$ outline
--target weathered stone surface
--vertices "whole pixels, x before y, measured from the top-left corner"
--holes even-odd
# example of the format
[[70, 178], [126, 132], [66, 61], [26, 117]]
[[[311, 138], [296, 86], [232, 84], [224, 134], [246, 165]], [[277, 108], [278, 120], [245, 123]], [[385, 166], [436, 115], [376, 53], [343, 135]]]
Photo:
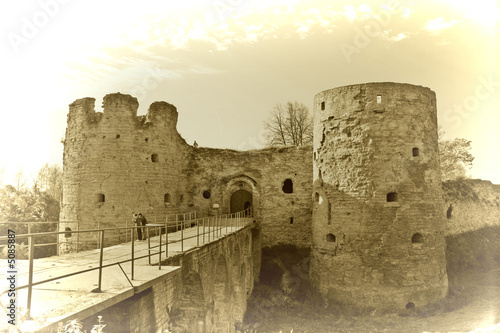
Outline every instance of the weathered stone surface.
[[411, 302], [418, 306], [444, 297], [447, 293], [447, 279], [445, 261], [444, 222], [442, 211], [442, 197], [437, 142], [436, 97], [430, 89], [406, 84], [384, 83], [372, 83], [337, 88], [318, 93], [314, 99], [314, 158], [313, 169], [315, 200], [313, 208], [313, 246], [311, 268], [312, 283], [325, 298], [359, 307], [392, 308], [402, 309]]
[[446, 228], [445, 232], [447, 236], [460, 234], [478, 230], [485, 227], [500, 225], [500, 185], [493, 184], [489, 181], [474, 179], [464, 179], [460, 180], [447, 181], [443, 183], [444, 199], [445, 202], [443, 215], [446, 216]]
[[255, 241], [259, 239], [259, 233], [249, 226], [245, 228], [211, 243], [206, 244], [193, 250], [170, 257], [162, 262], [163, 265], [178, 266], [183, 268], [160, 278], [150, 287], [121, 302], [103, 310], [84, 321], [85, 327], [91, 327], [96, 321], [97, 316], [102, 316], [110, 332], [154, 332], [171, 330], [175, 332], [234, 332], [235, 323], [242, 322], [246, 307], [246, 302], [253, 289], [255, 275], [253, 270], [254, 262], [260, 262], [260, 248], [255, 248]]
[[[311, 168], [310, 147], [297, 147], [273, 148], [243, 152], [225, 149], [195, 148], [187, 144], [176, 130], [177, 112], [174, 106], [165, 102], [156, 102], [151, 105], [147, 116], [137, 117], [137, 100], [130, 96], [117, 93], [108, 95], [104, 98], [103, 113], [95, 113], [93, 98], [79, 99], [70, 105], [64, 151], [63, 196], [61, 214], [61, 232], [67, 228], [78, 230], [131, 225], [132, 213], [141, 211], [150, 222], [164, 220], [167, 214], [197, 210], [199, 217], [231, 212], [231, 196], [239, 190], [246, 190], [252, 198], [255, 215], [263, 230], [263, 242], [267, 245], [278, 243], [294, 243], [304, 246], [311, 246]], [[90, 236], [79, 235], [79, 249], [96, 248], [97, 234]], [[75, 237], [68, 239], [62, 235], [60, 239], [62, 252], [76, 250]], [[285, 178], [293, 181], [293, 193], [283, 193], [282, 188]], [[124, 242], [125, 234], [117, 233], [107, 241], [114, 243]], [[209, 199], [202, 196], [206, 190], [210, 193]]]
[[[188, 145], [175, 129], [178, 115], [175, 106], [165, 102], [153, 102], [146, 116], [137, 116], [138, 101], [129, 95], [111, 94], [103, 98], [104, 113], [94, 112], [94, 98], [83, 98], [70, 105], [65, 142], [61, 231], [130, 225], [132, 213], [141, 212], [151, 221], [163, 221], [166, 214], [196, 210], [199, 216], [211, 216], [239, 210], [247, 204], [252, 206], [259, 226], [251, 237], [252, 252], [259, 251], [261, 245], [293, 244], [299, 247], [312, 247], [310, 278], [323, 297], [360, 307], [391, 308], [401, 309], [411, 302], [419, 306], [444, 297], [447, 292], [444, 236], [477, 229], [485, 225], [500, 225], [498, 185], [473, 180], [466, 185], [445, 182], [444, 206], [437, 145], [436, 96], [430, 89], [407, 84], [371, 83], [336, 88], [319, 93], [314, 100], [314, 147], [287, 147], [245, 151], [206, 148]], [[245, 269], [253, 272], [253, 281], [258, 279], [261, 258], [254, 252], [254, 259]], [[75, 234], [69, 238], [61, 237], [61, 251], [75, 251]], [[80, 249], [96, 247], [97, 234], [91, 237], [80, 236]], [[118, 232], [106, 242], [111, 244], [125, 241], [124, 234]], [[187, 279], [195, 285], [198, 277], [188, 274]], [[450, 203], [453, 207], [450, 218], [446, 218]]]
[[[189, 181], [192, 187], [191, 191], [194, 205], [208, 214], [229, 213], [231, 195], [240, 189], [248, 190], [253, 196], [253, 202], [254, 214], [262, 228], [264, 245], [271, 245], [279, 243], [296, 244], [303, 246], [311, 246], [311, 209], [312, 201], [311, 197], [312, 187], [311, 176], [312, 162], [310, 157], [311, 147], [287, 147], [285, 148], [272, 148], [242, 152], [229, 150], [201, 148], [196, 149], [192, 162], [186, 172], [189, 176]], [[293, 184], [293, 193], [284, 193], [282, 187], [286, 179], [291, 179]], [[213, 194], [209, 199], [203, 198], [202, 192], [207, 189]], [[211, 209], [215, 203], [220, 205], [218, 209]]]

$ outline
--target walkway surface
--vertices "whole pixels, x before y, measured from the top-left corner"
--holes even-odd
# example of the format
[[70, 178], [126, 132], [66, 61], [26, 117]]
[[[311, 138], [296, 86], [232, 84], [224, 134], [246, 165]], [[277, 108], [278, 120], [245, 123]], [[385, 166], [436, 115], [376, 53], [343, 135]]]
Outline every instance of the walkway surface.
[[[128, 262], [108, 267], [102, 269], [102, 292], [91, 292], [98, 287], [99, 269], [44, 283], [33, 287], [31, 313], [32, 321], [25, 318], [27, 303], [27, 288], [19, 290], [17, 296], [17, 307], [16, 325], [23, 331], [30, 331], [30, 327], [37, 328], [44, 327], [55, 322], [64, 321], [74, 318], [77, 313], [79, 318], [85, 318], [150, 287], [156, 279], [172, 273], [181, 268], [177, 266], [163, 266], [159, 269], [158, 261], [159, 257], [158, 254], [151, 257], [151, 266], [148, 258], [136, 259], [134, 263], [134, 279], [131, 280], [132, 263]], [[34, 268], [33, 283], [44, 280], [92, 268], [99, 267], [100, 249], [67, 254], [34, 260]], [[209, 243], [208, 233], [203, 242], [202, 229], [201, 225], [198, 231], [197, 227], [188, 228], [182, 231], [168, 232], [168, 258], [182, 253], [181, 246], [185, 252], [203, 245]], [[104, 248], [103, 265], [111, 264], [131, 258], [131, 242]], [[228, 227], [218, 229], [205, 227], [205, 232], [210, 233], [210, 243], [240, 229], [253, 220], [249, 218], [242, 218], [239, 223], [240, 227], [236, 227], [236, 219], [228, 221]], [[16, 260], [17, 276], [17, 286], [28, 285], [28, 260]], [[134, 258], [148, 254], [148, 240], [137, 241], [137, 239], [134, 243]], [[151, 253], [158, 253], [160, 236], [150, 238]], [[3, 319], [0, 324], [0, 332], [8, 332], [12, 326]], [[166, 235], [162, 234], [162, 262], [166, 257]], [[3, 309], [8, 302], [8, 296], [5, 292], [0, 298]], [[7, 282], [4, 278], [3, 287], [7, 287]], [[180, 242], [182, 235], [184, 240]]]

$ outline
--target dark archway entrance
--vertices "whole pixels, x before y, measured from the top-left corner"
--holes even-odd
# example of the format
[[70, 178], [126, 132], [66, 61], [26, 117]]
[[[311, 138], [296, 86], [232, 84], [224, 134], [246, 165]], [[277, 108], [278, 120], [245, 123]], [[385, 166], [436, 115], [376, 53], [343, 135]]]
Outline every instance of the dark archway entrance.
[[245, 209], [250, 208], [253, 204], [253, 199], [252, 195], [249, 191], [241, 189], [233, 193], [230, 200], [230, 213], [234, 213], [245, 210]]

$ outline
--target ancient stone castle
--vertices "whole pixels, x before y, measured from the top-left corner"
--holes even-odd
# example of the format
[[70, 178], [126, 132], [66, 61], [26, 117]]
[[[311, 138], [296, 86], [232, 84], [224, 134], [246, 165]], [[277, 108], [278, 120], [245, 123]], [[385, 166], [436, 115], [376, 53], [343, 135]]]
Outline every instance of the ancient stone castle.
[[[178, 113], [174, 106], [165, 102], [154, 102], [145, 116], [137, 116], [137, 98], [119, 93], [104, 96], [102, 113], [94, 111], [94, 98], [79, 99], [70, 105], [64, 151], [63, 201], [61, 214], [62, 230], [78, 230], [129, 225], [133, 212], [141, 212], [151, 221], [163, 221], [168, 213], [196, 211], [201, 217], [234, 212], [253, 206], [254, 216], [261, 230], [262, 245], [290, 244], [311, 248], [310, 276], [312, 284], [325, 298], [360, 307], [391, 308], [399, 309], [426, 304], [446, 296], [448, 283], [445, 258], [444, 221], [437, 139], [436, 95], [430, 89], [415, 85], [392, 83], [368, 83], [326, 90], [314, 96], [314, 147], [285, 147], [246, 151], [195, 147], [186, 143], [176, 130]], [[125, 236], [117, 231], [113, 242], [125, 242]], [[90, 248], [97, 240], [90, 238], [84, 240]], [[68, 242], [66, 251], [72, 250]]]

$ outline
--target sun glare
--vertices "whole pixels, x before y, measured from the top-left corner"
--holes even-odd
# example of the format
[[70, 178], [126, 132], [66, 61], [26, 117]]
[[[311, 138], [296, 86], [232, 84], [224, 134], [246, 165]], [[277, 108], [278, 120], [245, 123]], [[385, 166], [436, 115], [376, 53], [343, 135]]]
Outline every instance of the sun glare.
[[470, 19], [476, 23], [487, 27], [491, 28], [495, 27], [500, 18], [498, 2], [494, 0], [470, 1], [464, 0], [466, 1], [452, 1], [453, 6], [459, 6], [464, 13], [465, 17]]

